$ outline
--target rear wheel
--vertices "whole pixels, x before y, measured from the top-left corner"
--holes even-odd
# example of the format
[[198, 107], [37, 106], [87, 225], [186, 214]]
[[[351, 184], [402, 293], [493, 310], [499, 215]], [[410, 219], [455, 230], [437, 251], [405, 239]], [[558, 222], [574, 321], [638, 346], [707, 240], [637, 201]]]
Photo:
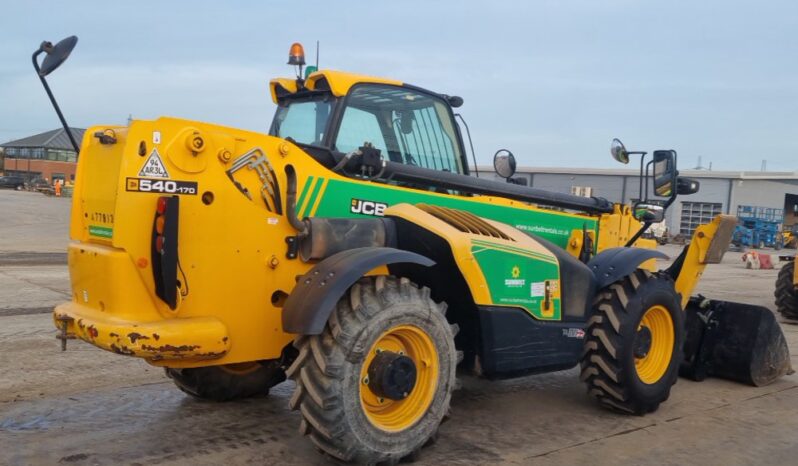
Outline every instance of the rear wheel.
[[681, 360], [685, 331], [680, 299], [670, 278], [660, 274], [655, 275], [643, 270], [637, 270], [632, 274], [606, 288], [599, 293], [595, 306], [595, 313], [588, 322], [587, 336], [581, 364], [581, 379], [587, 383], [589, 394], [596, 397], [603, 406], [623, 412], [641, 415], [656, 410], [669, 396], [671, 387], [676, 381]]
[[381, 276], [362, 279], [339, 302], [321, 335], [300, 336], [295, 343], [300, 354], [286, 373], [297, 384], [289, 406], [301, 412], [300, 432], [305, 435], [323, 452], [340, 460], [366, 463], [393, 462], [414, 454], [433, 437], [448, 410], [452, 391], [455, 385], [455, 370], [458, 356], [454, 344], [455, 327], [449, 325], [444, 315], [445, 304], [437, 304], [429, 297], [429, 289], [420, 289], [406, 279]]
[[775, 295], [778, 312], [785, 318], [792, 319], [798, 319], [798, 291], [793, 282], [794, 279], [795, 261], [785, 264], [780, 271], [776, 283]]
[[195, 368], [187, 368], [181, 369], [169, 368], [165, 369], [167, 376], [171, 378], [177, 387], [184, 392], [197, 398], [215, 401], [228, 401], [260, 395], [266, 395], [271, 387], [285, 380], [285, 374], [277, 362], [269, 362], [264, 363], [252, 362]]

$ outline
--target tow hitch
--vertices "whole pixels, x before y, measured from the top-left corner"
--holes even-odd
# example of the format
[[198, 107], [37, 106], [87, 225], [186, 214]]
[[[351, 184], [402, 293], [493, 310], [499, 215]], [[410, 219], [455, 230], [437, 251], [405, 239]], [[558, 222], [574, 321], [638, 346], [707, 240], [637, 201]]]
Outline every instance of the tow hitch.
[[55, 318], [58, 323], [59, 329], [59, 333], [55, 335], [56, 339], [61, 340], [61, 347], [62, 351], [66, 351], [67, 345], [67, 340], [74, 339], [77, 337], [73, 334], [68, 332], [68, 325], [75, 320], [71, 317], [67, 316], [59, 316]]

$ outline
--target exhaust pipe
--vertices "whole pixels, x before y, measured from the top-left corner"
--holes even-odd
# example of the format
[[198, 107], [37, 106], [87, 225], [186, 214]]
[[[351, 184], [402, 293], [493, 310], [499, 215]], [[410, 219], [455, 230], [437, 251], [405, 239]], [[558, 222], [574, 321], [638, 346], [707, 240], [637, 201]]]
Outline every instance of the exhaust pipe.
[[794, 372], [791, 366], [789, 350], [783, 333], [772, 312], [765, 307], [732, 302], [711, 300], [700, 296], [691, 298], [685, 310], [686, 314], [687, 337], [684, 348], [685, 359], [680, 368], [680, 375], [698, 382], [710, 376], [724, 378], [756, 386], [768, 385], [783, 376]]

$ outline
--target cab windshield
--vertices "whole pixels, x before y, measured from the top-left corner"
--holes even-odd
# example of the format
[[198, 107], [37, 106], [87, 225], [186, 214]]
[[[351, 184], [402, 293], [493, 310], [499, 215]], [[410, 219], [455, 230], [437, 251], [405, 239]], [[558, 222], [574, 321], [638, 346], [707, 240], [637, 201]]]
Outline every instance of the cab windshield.
[[322, 146], [328, 121], [334, 101], [328, 94], [314, 97], [283, 101], [278, 107], [269, 134], [282, 138], [290, 138], [297, 143]]

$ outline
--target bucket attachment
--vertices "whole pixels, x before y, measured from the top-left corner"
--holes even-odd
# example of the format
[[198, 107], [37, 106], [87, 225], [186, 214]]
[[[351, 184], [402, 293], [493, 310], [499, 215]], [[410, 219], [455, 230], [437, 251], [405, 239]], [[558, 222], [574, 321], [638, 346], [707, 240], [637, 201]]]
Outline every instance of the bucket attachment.
[[700, 296], [691, 298], [685, 310], [686, 316], [687, 337], [684, 348], [685, 359], [680, 368], [680, 375], [700, 382], [711, 375], [757, 386], [768, 385], [780, 377], [792, 373], [789, 352], [784, 335], [772, 312], [764, 307], [733, 302], [710, 300]]

